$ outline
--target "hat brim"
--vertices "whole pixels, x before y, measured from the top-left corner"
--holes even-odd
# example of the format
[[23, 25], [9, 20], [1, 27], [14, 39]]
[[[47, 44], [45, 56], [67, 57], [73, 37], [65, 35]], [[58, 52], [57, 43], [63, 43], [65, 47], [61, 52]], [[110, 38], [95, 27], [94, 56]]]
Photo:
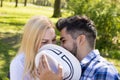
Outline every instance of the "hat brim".
[[38, 53], [35, 58], [35, 63], [36, 67], [38, 67], [40, 59], [43, 54], [46, 55], [48, 63], [49, 63], [51, 69], [56, 73], [58, 70], [58, 64], [60, 64], [63, 68], [63, 80], [79, 80], [81, 76], [81, 68], [80, 63], [76, 57], [71, 54], [73, 53], [71, 53], [62, 47], [61, 47], [57, 45], [52, 44], [48, 44], [40, 48], [39, 52]]

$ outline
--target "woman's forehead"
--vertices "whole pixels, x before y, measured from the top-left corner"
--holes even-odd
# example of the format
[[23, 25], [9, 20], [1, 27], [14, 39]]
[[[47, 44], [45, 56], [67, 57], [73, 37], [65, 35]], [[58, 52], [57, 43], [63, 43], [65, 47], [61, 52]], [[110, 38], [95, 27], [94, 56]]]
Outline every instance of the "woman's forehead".
[[55, 37], [56, 36], [54, 28], [50, 28], [48, 29], [47, 29], [44, 36], [43, 35], [43, 39], [50, 39]]

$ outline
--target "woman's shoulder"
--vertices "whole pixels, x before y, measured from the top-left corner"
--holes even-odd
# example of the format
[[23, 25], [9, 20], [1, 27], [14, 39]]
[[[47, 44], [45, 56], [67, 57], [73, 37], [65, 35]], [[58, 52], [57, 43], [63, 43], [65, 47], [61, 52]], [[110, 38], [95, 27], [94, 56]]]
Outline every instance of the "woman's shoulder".
[[21, 66], [19, 65], [23, 66], [24, 64], [24, 56], [25, 58], [24, 53], [20, 53], [16, 55], [11, 62], [10, 65], [14, 65], [12, 66], [16, 65], [14, 66], [18, 65]]

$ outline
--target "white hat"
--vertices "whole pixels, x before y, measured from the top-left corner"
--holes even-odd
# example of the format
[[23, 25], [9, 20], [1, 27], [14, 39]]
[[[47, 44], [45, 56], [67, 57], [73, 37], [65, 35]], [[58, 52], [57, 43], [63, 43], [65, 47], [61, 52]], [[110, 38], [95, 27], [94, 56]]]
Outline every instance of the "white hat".
[[42, 47], [41, 47], [38, 53], [35, 58], [35, 63], [36, 67], [38, 67], [41, 56], [44, 54], [46, 55], [48, 63], [49, 63], [51, 69], [56, 73], [58, 70], [58, 64], [60, 64], [63, 68], [63, 80], [79, 80], [81, 76], [81, 68], [80, 63], [77, 59], [77, 58], [72, 55], [72, 53], [71, 53], [65, 49], [57, 45], [52, 44], [48, 44], [46, 45]]

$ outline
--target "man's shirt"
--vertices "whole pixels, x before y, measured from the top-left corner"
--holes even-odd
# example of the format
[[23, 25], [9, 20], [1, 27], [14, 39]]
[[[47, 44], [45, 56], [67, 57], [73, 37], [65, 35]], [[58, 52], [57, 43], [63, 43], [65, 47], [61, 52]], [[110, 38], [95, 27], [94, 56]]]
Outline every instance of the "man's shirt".
[[82, 68], [82, 72], [80, 80], [120, 80], [120, 78], [117, 71], [113, 65], [107, 61], [102, 57], [101, 58], [100, 54], [98, 50], [94, 50], [92, 51], [84, 58], [83, 59], [80, 63]]

